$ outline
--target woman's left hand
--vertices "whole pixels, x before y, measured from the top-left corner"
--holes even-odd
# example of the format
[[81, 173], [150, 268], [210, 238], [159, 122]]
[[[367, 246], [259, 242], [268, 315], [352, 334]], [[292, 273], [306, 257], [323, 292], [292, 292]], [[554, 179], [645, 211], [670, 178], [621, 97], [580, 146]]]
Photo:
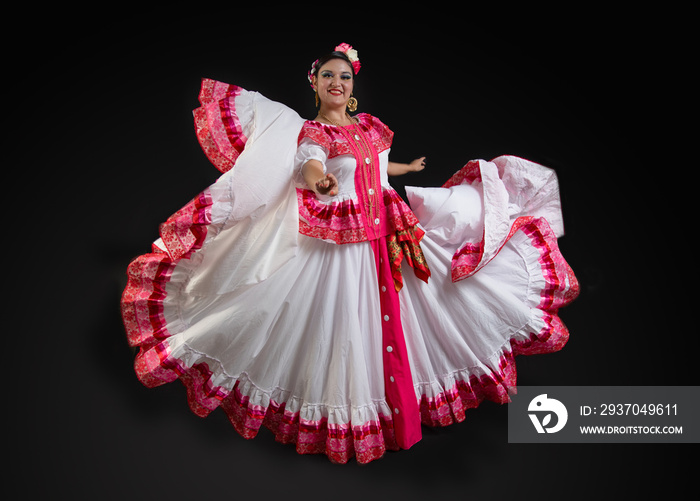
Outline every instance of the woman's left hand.
[[403, 175], [410, 172], [419, 172], [425, 168], [425, 157], [421, 157], [416, 159], [409, 163], [401, 163], [389, 162], [388, 165], [387, 174], [390, 176], [398, 176]]
[[419, 158], [414, 160], [409, 164], [409, 168], [411, 172], [417, 172], [422, 171], [425, 167], [425, 158], [427, 157], [421, 157]]

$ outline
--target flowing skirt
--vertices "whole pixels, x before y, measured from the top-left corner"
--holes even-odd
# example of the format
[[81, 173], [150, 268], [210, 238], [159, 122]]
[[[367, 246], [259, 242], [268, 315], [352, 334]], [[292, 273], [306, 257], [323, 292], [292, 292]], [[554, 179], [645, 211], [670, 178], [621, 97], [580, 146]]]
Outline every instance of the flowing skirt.
[[[557, 312], [578, 294], [578, 281], [558, 250], [557, 237], [563, 234], [556, 179], [552, 170], [515, 157], [470, 162], [441, 188], [407, 188], [408, 200], [426, 233], [420, 244], [432, 274], [426, 284], [404, 264], [402, 289], [393, 290], [387, 276], [385, 244], [383, 240], [340, 245], [298, 234], [296, 192], [287, 168], [299, 123], [293, 114], [281, 114], [255, 138], [259, 148], [245, 147], [235, 166], [164, 223], [152, 252], [134, 259], [128, 269], [128, 284], [122, 296], [122, 313], [130, 344], [140, 347], [135, 363], [136, 375], [149, 388], [177, 380], [185, 384], [190, 409], [202, 418], [220, 406], [242, 437], [254, 438], [263, 424], [272, 431], [279, 442], [295, 444], [298, 453], [324, 453], [334, 462], [345, 463], [354, 456], [362, 464], [381, 457], [387, 449], [406, 448], [420, 439], [420, 425], [443, 426], [464, 420], [466, 410], [487, 399], [505, 404], [516, 385], [515, 355], [553, 352], [562, 348], [569, 335]], [[255, 173], [274, 168], [281, 172], [261, 180]], [[393, 338], [387, 341], [387, 322], [399, 327]], [[270, 154], [265, 137], [275, 141], [276, 154]], [[391, 294], [395, 303], [386, 303], [384, 293]], [[404, 425], [413, 430], [407, 440]], [[392, 368], [392, 356], [400, 358]]]

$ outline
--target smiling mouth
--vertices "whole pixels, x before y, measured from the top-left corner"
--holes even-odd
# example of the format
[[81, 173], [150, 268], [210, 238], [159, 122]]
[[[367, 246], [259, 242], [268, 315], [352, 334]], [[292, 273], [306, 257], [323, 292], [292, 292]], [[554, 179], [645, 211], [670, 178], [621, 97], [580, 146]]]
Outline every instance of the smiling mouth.
[[337, 89], [332, 89], [328, 91], [330, 92], [329, 93], [333, 95], [338, 96], [342, 95], [343, 93], [341, 90]]

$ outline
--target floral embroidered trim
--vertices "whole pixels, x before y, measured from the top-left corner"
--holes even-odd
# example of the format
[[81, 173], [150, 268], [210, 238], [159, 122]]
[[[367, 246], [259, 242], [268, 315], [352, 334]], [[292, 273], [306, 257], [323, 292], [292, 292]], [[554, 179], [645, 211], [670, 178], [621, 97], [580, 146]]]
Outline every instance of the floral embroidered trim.
[[236, 86], [208, 79], [203, 79], [199, 97], [201, 106], [193, 111], [196, 135], [203, 150], [209, 159], [219, 171], [225, 172], [231, 169], [244, 148], [247, 140], [236, 112], [235, 105], [235, 97], [241, 94], [242, 89]]
[[541, 293], [541, 302], [538, 307], [542, 310], [548, 312], [552, 315], [551, 321], [555, 323], [558, 319], [555, 314], [559, 308], [573, 301], [580, 293], [579, 283], [572, 269], [564, 258], [558, 246], [557, 236], [544, 218], [529, 218], [530, 221], [522, 225], [520, 229], [529, 236], [532, 243], [540, 252], [539, 262], [541, 266], [546, 283], [545, 289]]
[[[356, 243], [365, 241], [369, 239], [361, 217], [362, 209], [360, 202], [353, 199], [327, 204], [321, 203], [316, 197], [313, 191], [305, 189], [297, 189], [297, 196], [299, 211], [299, 232], [304, 235], [332, 241], [338, 244]], [[396, 231], [404, 231], [414, 227], [418, 224], [418, 220], [408, 206], [393, 189], [383, 189], [384, 214], [386, 219], [386, 234]]]
[[206, 226], [211, 223], [210, 210], [213, 202], [209, 191], [205, 190], [186, 205], [171, 216], [160, 226], [160, 236], [171, 258], [178, 259], [184, 257], [200, 247], [206, 235]]
[[299, 412], [291, 412], [286, 409], [286, 404], [271, 400], [268, 407], [252, 404], [249, 398], [240, 393], [237, 382], [233, 391], [222, 403], [222, 407], [235, 429], [245, 438], [251, 439], [255, 437], [262, 425], [272, 431], [277, 442], [296, 445], [296, 451], [301, 454], [325, 454], [332, 462], [343, 464], [355, 457], [358, 463], [368, 463], [382, 456], [386, 450], [399, 450], [396, 443], [392, 417], [379, 414], [378, 420], [357, 424], [331, 424], [326, 417], [319, 420], [307, 420], [300, 418]]
[[452, 176], [447, 182], [442, 185], [443, 188], [448, 188], [463, 184], [472, 184], [475, 182], [481, 182], [482, 178], [480, 164], [478, 160], [471, 160], [461, 169]]
[[206, 417], [218, 407], [222, 408], [235, 430], [246, 439], [255, 439], [262, 425], [271, 430], [279, 443], [296, 444], [296, 451], [301, 454], [326, 454], [331, 461], [337, 463], [346, 463], [354, 457], [360, 463], [368, 463], [382, 456], [386, 450], [398, 450], [392, 417], [378, 413], [378, 420], [357, 424], [331, 424], [326, 417], [318, 420], [307, 420], [300, 417], [300, 413], [287, 411], [285, 402], [279, 403], [270, 398], [268, 406], [253, 403], [250, 397], [241, 392], [239, 379], [231, 391], [211, 385], [212, 372], [205, 362], [188, 367], [171, 355], [168, 343], [164, 341], [146, 350], [142, 350], [137, 357], [135, 367], [140, 380], [148, 387], [155, 387], [179, 379], [186, 385], [189, 406], [193, 413], [201, 417]]
[[[299, 144], [303, 138], [307, 137], [328, 150], [329, 159], [342, 154], [352, 154], [352, 150], [345, 135], [335, 127], [318, 122], [312, 121], [308, 121], [303, 125], [298, 138]], [[361, 113], [355, 116], [359, 121], [359, 126], [362, 130], [369, 138], [371, 143], [376, 150], [377, 154], [385, 150], [390, 148], [393, 140], [393, 132], [383, 123], [377, 118], [365, 113]]]
[[356, 243], [369, 240], [360, 216], [361, 210], [359, 203], [355, 200], [348, 200], [326, 204], [321, 203], [316, 197], [312, 190], [304, 189], [297, 189], [297, 196], [299, 212], [299, 232], [304, 235], [325, 240], [330, 240], [338, 244]]
[[423, 394], [420, 403], [421, 420], [426, 426], [446, 426], [465, 420], [465, 411], [477, 407], [485, 400], [489, 400], [501, 404], [510, 402], [509, 391], [516, 386], [516, 368], [513, 353], [502, 354], [498, 369], [490, 374], [486, 374], [479, 377], [475, 375], [471, 376], [468, 381], [456, 381], [454, 386], [430, 398]]
[[169, 336], [163, 316], [163, 302], [166, 295], [165, 286], [169, 281], [173, 269], [177, 260], [189, 258], [193, 252], [201, 247], [207, 235], [207, 225], [210, 224], [212, 199], [209, 191], [205, 190], [161, 225], [160, 230], [161, 238], [166, 250], [162, 250], [154, 245], [152, 253], [142, 255], [131, 262], [127, 270], [127, 284], [121, 298], [121, 313], [130, 346], [152, 345]]

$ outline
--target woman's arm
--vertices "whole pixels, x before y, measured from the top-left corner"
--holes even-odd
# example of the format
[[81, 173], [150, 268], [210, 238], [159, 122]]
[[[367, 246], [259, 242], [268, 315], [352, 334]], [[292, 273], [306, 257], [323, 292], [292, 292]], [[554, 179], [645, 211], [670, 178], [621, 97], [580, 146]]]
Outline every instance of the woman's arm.
[[323, 164], [317, 160], [309, 160], [302, 166], [302, 174], [308, 187], [313, 190], [318, 194], [334, 196], [338, 194], [338, 181], [332, 173], [324, 174]]
[[405, 174], [411, 172], [417, 172], [423, 170], [425, 167], [425, 157], [421, 157], [407, 164], [403, 163], [389, 162], [388, 165], [387, 172], [389, 176], [397, 176]]

